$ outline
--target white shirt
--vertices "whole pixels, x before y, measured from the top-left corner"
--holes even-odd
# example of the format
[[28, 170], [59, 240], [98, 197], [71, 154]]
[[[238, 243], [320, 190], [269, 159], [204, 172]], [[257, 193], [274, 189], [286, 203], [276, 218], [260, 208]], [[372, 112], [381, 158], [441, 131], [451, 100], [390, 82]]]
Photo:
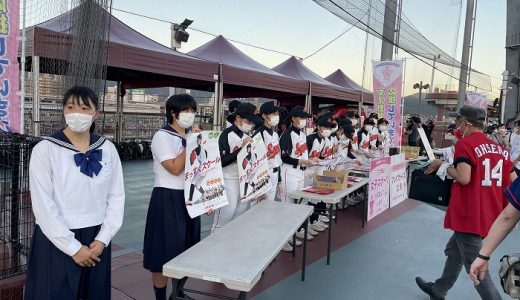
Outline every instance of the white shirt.
[[173, 130], [165, 129], [163, 128], [155, 133], [152, 139], [151, 148], [153, 159], [154, 183], [154, 187], [161, 187], [170, 189], [183, 190], [184, 188], [184, 172], [182, 172], [178, 175], [174, 175], [167, 170], [162, 164], [164, 161], [176, 158], [184, 149], [182, 142], [182, 137], [178, 136]]
[[[520, 156], [520, 135], [515, 132], [512, 132], [510, 136], [510, 150], [511, 160], [514, 160]], [[520, 162], [516, 164], [515, 167], [520, 168]]]
[[[102, 152], [101, 169], [99, 173], [90, 177], [80, 172], [80, 168], [75, 164], [74, 155], [78, 153], [65, 136], [62, 131], [52, 136], [53, 140], [43, 140], [34, 147], [31, 156], [29, 168], [32, 206], [36, 221], [47, 238], [59, 249], [71, 257], [78, 252], [82, 245], [79, 241], [75, 239], [74, 234], [70, 229], [78, 229], [101, 225], [100, 231], [95, 239], [108, 245], [121, 226], [123, 220], [125, 196], [122, 167], [117, 151], [111, 142], [102, 138], [92, 145], [89, 150], [100, 149]], [[100, 146], [97, 144], [104, 141]]]

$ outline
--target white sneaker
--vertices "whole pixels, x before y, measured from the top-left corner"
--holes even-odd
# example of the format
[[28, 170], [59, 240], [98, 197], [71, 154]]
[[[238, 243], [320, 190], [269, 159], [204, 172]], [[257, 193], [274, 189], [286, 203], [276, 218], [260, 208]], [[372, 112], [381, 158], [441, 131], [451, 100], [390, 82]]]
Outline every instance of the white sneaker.
[[[304, 238], [304, 231], [305, 230], [301, 229], [296, 233], [296, 237], [303, 240]], [[314, 237], [310, 234], [308, 232], [307, 236], [307, 240], [309, 241], [313, 239]]]
[[318, 223], [320, 221], [314, 221], [312, 225], [311, 224], [312, 229], [318, 232], [322, 232], [326, 229], [324, 228]]
[[282, 251], [287, 252], [292, 252], [293, 250], [293, 246], [292, 246], [288, 243], [286, 243], [282, 249]]
[[330, 226], [324, 223], [319, 220], [317, 221], [316, 221], [318, 225], [324, 228], [325, 229], [326, 229]]
[[309, 226], [308, 227], [308, 233], [311, 235], [316, 236], [318, 233], [318, 231], [314, 230], [312, 225], [311, 225]]
[[323, 215], [320, 215], [318, 219], [320, 221], [323, 223], [328, 223], [330, 221], [328, 217]]
[[[303, 244], [299, 239], [295, 239], [295, 245], [297, 247], [302, 245]], [[288, 242], [288, 244], [295, 246], [293, 244], [293, 240], [291, 238]]]

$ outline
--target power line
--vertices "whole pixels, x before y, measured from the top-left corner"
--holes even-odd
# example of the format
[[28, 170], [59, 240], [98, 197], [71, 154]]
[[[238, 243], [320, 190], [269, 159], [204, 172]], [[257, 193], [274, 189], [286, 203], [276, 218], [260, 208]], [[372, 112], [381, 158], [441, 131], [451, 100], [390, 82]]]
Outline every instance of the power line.
[[[226, 38], [230, 41], [239, 44], [247, 46], [266, 51], [280, 54], [288, 56], [294, 56], [300, 58], [299, 56], [281, 51], [260, 46], [232, 39]], [[178, 24], [178, 22], [162, 19], [145, 15], [116, 8], [112, 8], [113, 10], [121, 12], [128, 14], [145, 18], [153, 20], [170, 24], [175, 23], [173, 24]], [[211, 33], [207, 31], [190, 26], [189, 28], [194, 31], [215, 37], [219, 35], [217, 34]]]
[[[355, 27], [359, 21], [357, 22], [344, 30], [344, 31], [327, 43], [311, 54], [303, 58], [303, 60], [307, 59], [313, 56], [331, 44]], [[360, 18], [362, 18], [368, 14], [369, 10], [368, 9], [366, 13]]]

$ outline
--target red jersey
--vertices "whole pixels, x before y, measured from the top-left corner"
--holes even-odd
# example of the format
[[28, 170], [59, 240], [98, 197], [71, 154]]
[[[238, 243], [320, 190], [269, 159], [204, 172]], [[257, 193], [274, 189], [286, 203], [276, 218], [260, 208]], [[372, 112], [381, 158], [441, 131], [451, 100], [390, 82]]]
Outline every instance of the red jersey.
[[512, 163], [508, 152], [496, 143], [492, 141], [482, 132], [475, 132], [455, 143], [454, 164], [463, 162], [471, 165], [471, 173], [470, 182], [466, 185], [462, 185], [455, 181], [452, 185], [450, 202], [446, 213], [444, 227], [455, 231], [476, 234], [482, 237], [486, 237], [492, 224], [507, 204], [503, 191], [510, 183], [510, 174], [512, 170]]

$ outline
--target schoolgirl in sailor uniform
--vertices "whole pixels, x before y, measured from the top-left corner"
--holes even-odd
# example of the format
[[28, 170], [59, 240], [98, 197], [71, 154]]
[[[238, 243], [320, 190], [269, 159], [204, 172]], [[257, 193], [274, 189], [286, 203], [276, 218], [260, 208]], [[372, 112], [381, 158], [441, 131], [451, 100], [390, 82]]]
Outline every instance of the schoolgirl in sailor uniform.
[[236, 117], [232, 126], [225, 129], [219, 137], [219, 149], [221, 156], [221, 161], [226, 192], [229, 204], [221, 208], [216, 211], [212, 228], [212, 232], [225, 225], [246, 211], [249, 207], [249, 203], [243, 203], [240, 200], [240, 190], [238, 170], [237, 157], [239, 151], [245, 146], [252, 141], [251, 134], [255, 124], [261, 123], [261, 118], [256, 115], [256, 107], [250, 103], [241, 103], [235, 110]]
[[[191, 218], [187, 212], [184, 194], [184, 176], [186, 153], [186, 142], [185, 137], [188, 130], [193, 124], [197, 105], [192, 96], [185, 94], [178, 94], [170, 97], [166, 102], [166, 116], [168, 124], [154, 134], [151, 145], [153, 160], [153, 169], [155, 177], [153, 190], [151, 196], [146, 221], [143, 251], [143, 266], [152, 273], [152, 281], [156, 300], [166, 300], [167, 277], [162, 275], [162, 267], [166, 263], [200, 241], [201, 226], [200, 217]], [[186, 279], [179, 282], [181, 289]], [[181, 291], [178, 297], [186, 297]]]
[[372, 119], [368, 118], [364, 120], [364, 126], [358, 132], [358, 139], [359, 147], [358, 147], [363, 153], [367, 153], [369, 149], [372, 149], [372, 145], [371, 141], [373, 140], [373, 134], [372, 132], [375, 125], [374, 121]]
[[98, 99], [95, 93], [87, 87], [72, 87], [63, 97], [64, 116], [67, 124], [65, 129], [45, 138], [33, 148], [29, 165], [31, 200], [36, 222], [29, 258], [25, 292], [25, 300], [38, 299], [48, 300], [63, 299], [111, 299], [111, 240], [122, 225], [125, 196], [121, 163], [116, 149], [112, 143], [104, 138], [90, 132], [93, 122], [98, 116]]

